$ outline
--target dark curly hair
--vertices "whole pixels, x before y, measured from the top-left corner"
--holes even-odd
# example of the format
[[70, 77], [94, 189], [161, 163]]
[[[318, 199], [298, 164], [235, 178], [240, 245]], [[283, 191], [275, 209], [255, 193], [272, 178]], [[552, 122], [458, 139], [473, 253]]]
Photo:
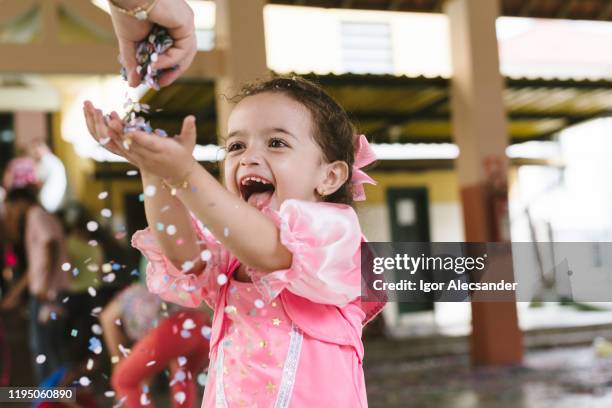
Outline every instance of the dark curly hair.
[[323, 197], [323, 201], [353, 205], [351, 181], [352, 175], [352, 167], [354, 163], [354, 145], [356, 141], [356, 131], [346, 111], [328, 94], [318, 85], [306, 79], [295, 77], [278, 77], [268, 80], [246, 84], [237, 95], [229, 100], [235, 104], [247, 97], [267, 92], [276, 93], [281, 93], [291, 98], [305, 106], [311, 114], [314, 125], [314, 131], [313, 138], [320, 147], [325, 160], [329, 163], [340, 160], [346, 162], [348, 166], [348, 179], [340, 188], [330, 195]]

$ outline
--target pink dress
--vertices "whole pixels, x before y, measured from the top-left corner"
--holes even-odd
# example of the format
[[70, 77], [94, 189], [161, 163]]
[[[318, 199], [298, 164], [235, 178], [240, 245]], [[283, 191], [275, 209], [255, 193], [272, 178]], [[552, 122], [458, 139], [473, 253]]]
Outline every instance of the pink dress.
[[[265, 273], [246, 269], [253, 282], [238, 282], [231, 276], [240, 264], [199, 222], [195, 221], [198, 236], [208, 251], [209, 259], [203, 272], [197, 276], [180, 272], [163, 255], [150, 231], [138, 231], [131, 241], [150, 261], [147, 273], [148, 289], [166, 300], [194, 308], [203, 300], [223, 316], [217, 331], [214, 323], [211, 344], [209, 374], [202, 407], [367, 407], [367, 402], [362, 364], [361, 324], [365, 317], [358, 300], [361, 293], [360, 258], [361, 233], [358, 219], [353, 209], [347, 205], [286, 200], [278, 212], [267, 209], [262, 211], [279, 226], [281, 241], [294, 254], [290, 269]], [[353, 346], [321, 340], [314, 330], [301, 330], [289, 316], [288, 296], [279, 296], [284, 289], [305, 300], [304, 305], [315, 303], [329, 305], [353, 323], [332, 329], [356, 332], [358, 345]], [[222, 273], [228, 275], [230, 279], [218, 278]], [[210, 339], [211, 333], [201, 333]]]

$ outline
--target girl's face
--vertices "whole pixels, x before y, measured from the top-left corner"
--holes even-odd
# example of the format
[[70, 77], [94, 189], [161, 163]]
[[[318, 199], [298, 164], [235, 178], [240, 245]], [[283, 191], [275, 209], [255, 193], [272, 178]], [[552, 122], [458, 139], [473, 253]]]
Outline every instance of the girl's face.
[[305, 106], [284, 94], [267, 92], [247, 97], [238, 103], [231, 114], [228, 123], [228, 136], [226, 142], [226, 157], [224, 167], [225, 182], [228, 189], [241, 197], [251, 205], [261, 209], [265, 207], [277, 210], [285, 199], [297, 199], [309, 201], [318, 201], [317, 189], [324, 187], [329, 176], [329, 164], [325, 163], [319, 146], [312, 137], [314, 128], [310, 112]]

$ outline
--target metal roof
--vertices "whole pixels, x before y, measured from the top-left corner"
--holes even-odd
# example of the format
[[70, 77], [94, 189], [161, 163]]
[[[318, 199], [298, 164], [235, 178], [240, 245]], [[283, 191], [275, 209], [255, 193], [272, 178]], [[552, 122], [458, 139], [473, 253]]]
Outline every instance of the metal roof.
[[[319, 76], [311, 74], [303, 76], [319, 83], [347, 110], [360, 132], [365, 133], [369, 139], [377, 143], [447, 143], [452, 141], [449, 105], [450, 79], [439, 77], [434, 78], [382, 75], [332, 74]], [[532, 140], [550, 140], [554, 134], [571, 125], [591, 119], [609, 115], [612, 110], [612, 80], [578, 80], [507, 78], [504, 98], [508, 113], [510, 144]], [[171, 134], [179, 132], [182, 120], [187, 114], [195, 114], [198, 126], [198, 144], [216, 144], [216, 116], [213, 81], [184, 80], [157, 92], [150, 92], [143, 99], [154, 108], [163, 110], [151, 114], [152, 125], [165, 129]]]
[[[501, 13], [505, 16], [515, 16], [528, 17], [597, 20], [612, 21], [612, 3], [607, 0], [501, 0]], [[272, 4], [276, 4], [330, 8], [336, 8], [374, 10], [441, 13], [444, 0], [268, 0]]]

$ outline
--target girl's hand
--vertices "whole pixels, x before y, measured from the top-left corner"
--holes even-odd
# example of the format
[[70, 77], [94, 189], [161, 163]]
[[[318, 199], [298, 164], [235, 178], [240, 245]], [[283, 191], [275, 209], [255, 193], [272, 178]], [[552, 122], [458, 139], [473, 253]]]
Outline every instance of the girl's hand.
[[135, 163], [142, 171], [162, 178], [173, 184], [177, 183], [184, 179], [191, 170], [194, 164], [193, 152], [196, 140], [196, 134], [195, 117], [189, 116], [184, 119], [180, 135], [173, 137], [162, 137], [138, 131], [129, 133], [124, 137], [128, 140], [129, 148], [129, 152]]
[[90, 101], [86, 101], [83, 108], [88, 129], [91, 135], [105, 148], [109, 151], [124, 158], [134, 165], [138, 166], [133, 155], [124, 147], [123, 140], [123, 122], [117, 113], [113, 111], [109, 117], [105, 120], [102, 111], [95, 108]]

